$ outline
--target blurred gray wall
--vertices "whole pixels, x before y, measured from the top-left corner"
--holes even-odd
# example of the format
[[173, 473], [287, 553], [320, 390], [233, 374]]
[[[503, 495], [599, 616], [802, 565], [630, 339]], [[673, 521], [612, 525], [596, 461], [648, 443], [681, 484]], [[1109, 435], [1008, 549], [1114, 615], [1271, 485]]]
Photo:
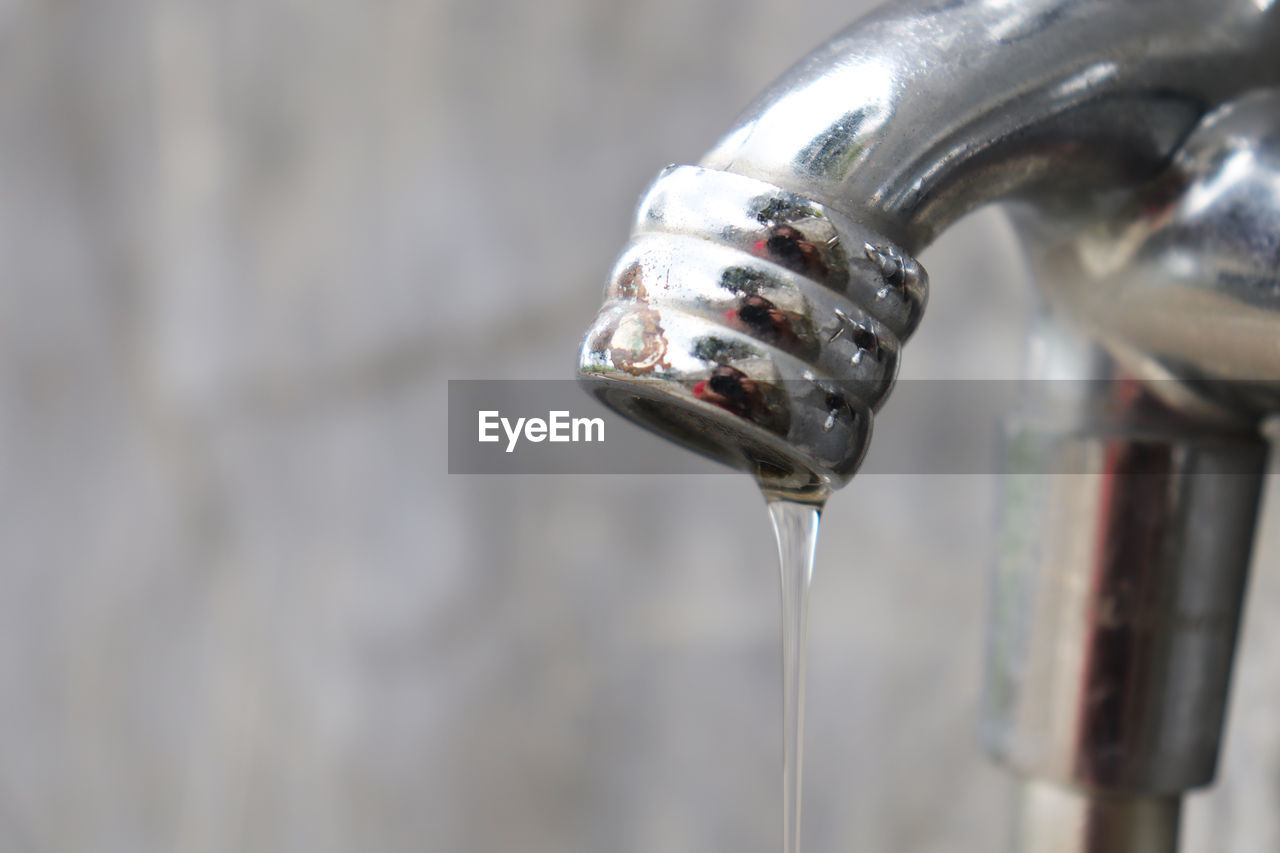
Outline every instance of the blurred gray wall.
[[[566, 377], [640, 190], [664, 163], [694, 161], [759, 88], [866, 5], [854, 2], [384, 0], [369, 2], [4, 1], [0, 7], [0, 849], [7, 851], [356, 851], [701, 853], [776, 849], [780, 837], [777, 579], [762, 502], [741, 478], [465, 478], [446, 475], [444, 412], [446, 379]], [[858, 480], [829, 506], [811, 611], [806, 848], [923, 853], [998, 848], [1006, 786], [973, 745], [994, 477], [871, 477]], [[1280, 735], [1275, 724], [1279, 519], [1270, 511], [1252, 595], [1221, 787], [1193, 805], [1188, 850], [1280, 850]], [[1025, 295], [1017, 257], [997, 215], [968, 220], [924, 257], [936, 284], [929, 315], [905, 357], [905, 376], [953, 377], [960, 328], [982, 328], [980, 376], [1017, 376]], [[880, 425], [937, 442], [939, 424], [896, 423], [890, 405]]]

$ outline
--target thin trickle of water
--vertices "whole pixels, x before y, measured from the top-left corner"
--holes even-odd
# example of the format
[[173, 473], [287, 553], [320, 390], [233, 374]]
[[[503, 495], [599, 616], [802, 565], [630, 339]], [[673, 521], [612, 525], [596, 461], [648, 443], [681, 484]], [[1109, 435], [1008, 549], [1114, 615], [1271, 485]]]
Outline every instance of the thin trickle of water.
[[797, 500], [765, 492], [778, 546], [782, 600], [783, 717], [783, 853], [800, 853], [805, 682], [805, 657], [808, 603], [817, 537], [823, 501]]

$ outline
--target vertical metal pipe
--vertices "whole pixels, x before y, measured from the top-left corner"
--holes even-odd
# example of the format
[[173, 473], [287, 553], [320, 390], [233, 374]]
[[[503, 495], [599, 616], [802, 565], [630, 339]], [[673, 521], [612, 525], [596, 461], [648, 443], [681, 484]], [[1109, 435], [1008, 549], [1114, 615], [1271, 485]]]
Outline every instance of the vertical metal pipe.
[[1178, 847], [1181, 798], [1177, 797], [1160, 797], [1094, 794], [1032, 779], [1021, 786], [1012, 849], [1022, 853], [1174, 853]]
[[1000, 546], [992, 581], [982, 736], [989, 752], [1024, 780], [1011, 848], [1016, 853], [1175, 853], [1182, 793], [1210, 782], [1214, 775], [1268, 449], [1256, 431], [1194, 421], [1156, 401], [1095, 352], [1077, 347], [1061, 359], [1051, 323], [1037, 337], [1042, 350], [1035, 371], [1076, 381], [1031, 383], [1031, 388], [1058, 398], [1035, 400], [1036, 416], [1010, 420]]

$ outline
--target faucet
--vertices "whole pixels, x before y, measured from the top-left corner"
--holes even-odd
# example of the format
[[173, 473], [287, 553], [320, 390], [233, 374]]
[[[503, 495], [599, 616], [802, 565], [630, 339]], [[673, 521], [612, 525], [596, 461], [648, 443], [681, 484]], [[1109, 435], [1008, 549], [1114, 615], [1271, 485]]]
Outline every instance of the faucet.
[[579, 359], [579, 380], [605, 404], [670, 439], [757, 476], [767, 490], [816, 500], [854, 476], [871, 440], [873, 417], [892, 392], [902, 348], [924, 311], [930, 279], [915, 257], [959, 217], [991, 201], [1003, 205], [1025, 249], [1037, 288], [1027, 378], [1027, 395], [1006, 417], [1002, 517], [991, 584], [981, 740], [1021, 783], [1010, 848], [1025, 853], [1176, 851], [1182, 797], [1213, 781], [1269, 445], [1262, 427], [1280, 408], [1280, 70], [1280, 14], [1273, 0], [918, 0], [881, 6], [799, 62], [758, 99], [698, 164], [666, 167], [640, 202], [631, 241], [610, 275], [605, 303], [585, 335]]

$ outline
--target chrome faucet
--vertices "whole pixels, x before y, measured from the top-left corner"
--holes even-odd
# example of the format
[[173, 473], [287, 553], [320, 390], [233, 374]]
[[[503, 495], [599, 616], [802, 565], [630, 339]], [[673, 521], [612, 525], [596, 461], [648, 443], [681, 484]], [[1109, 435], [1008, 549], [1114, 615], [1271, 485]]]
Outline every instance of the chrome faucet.
[[668, 166], [641, 201], [631, 243], [612, 272], [604, 306], [585, 336], [578, 369], [584, 385], [612, 407], [663, 435], [752, 473], [773, 489], [804, 498], [841, 486], [855, 473], [871, 438], [872, 417], [892, 391], [901, 350], [925, 307], [929, 278], [914, 257], [955, 220], [986, 202], [1003, 203], [1032, 261], [1040, 309], [1032, 336], [1029, 378], [1077, 380], [1041, 384], [1007, 421], [1003, 524], [993, 580], [982, 735], [988, 751], [1025, 781], [1012, 849], [1037, 853], [1176, 850], [1181, 797], [1212, 781], [1268, 448], [1260, 426], [1280, 408], [1280, 94], [1280, 13], [1271, 0], [934, 0], [886, 5], [819, 48], [768, 89], [697, 166]]

